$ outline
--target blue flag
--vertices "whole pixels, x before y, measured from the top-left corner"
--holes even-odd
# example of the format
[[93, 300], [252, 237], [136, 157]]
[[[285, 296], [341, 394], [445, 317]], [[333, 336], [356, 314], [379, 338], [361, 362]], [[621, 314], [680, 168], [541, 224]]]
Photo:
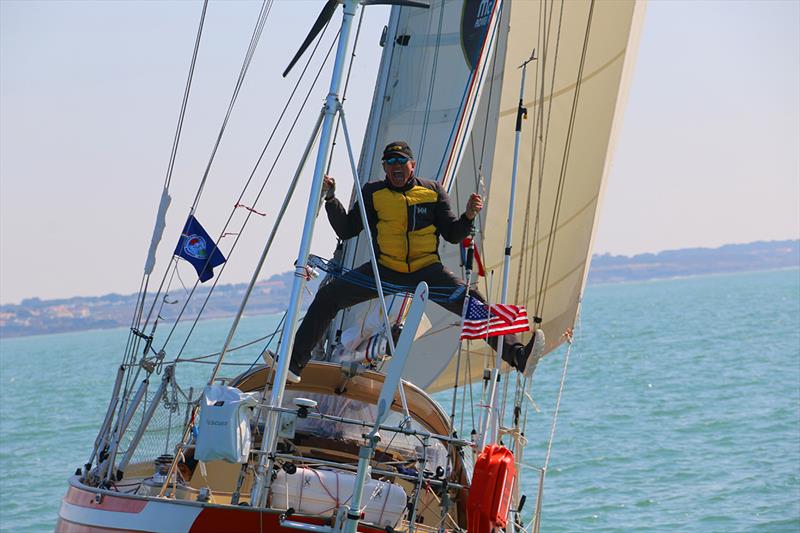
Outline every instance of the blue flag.
[[195, 269], [202, 283], [214, 277], [213, 268], [224, 263], [226, 259], [216, 245], [193, 215], [189, 215], [176, 248], [174, 254], [188, 261]]

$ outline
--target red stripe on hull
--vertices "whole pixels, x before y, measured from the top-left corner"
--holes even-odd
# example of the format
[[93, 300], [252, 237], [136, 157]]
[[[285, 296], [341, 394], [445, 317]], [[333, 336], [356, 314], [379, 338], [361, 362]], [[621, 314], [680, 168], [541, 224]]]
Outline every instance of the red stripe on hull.
[[[298, 530], [280, 526], [279, 515], [275, 511], [269, 512], [246, 511], [245, 509], [204, 508], [190, 529], [190, 533], [218, 533], [222, 531], [230, 531], [234, 523], [236, 533], [287, 533], [296, 532]], [[290, 519], [295, 521], [318, 525], [323, 525], [326, 521], [306, 517]], [[357, 531], [365, 533], [385, 533], [385, 530], [366, 526], [360, 524]]]
[[[59, 516], [54, 533], [114, 533], [153, 530], [163, 530], [164, 524], [159, 520], [165, 516], [174, 516], [176, 512], [197, 506], [184, 502], [154, 498], [143, 499], [124, 495], [117, 496], [71, 485], [63, 499], [65, 503], [90, 510], [86, 516], [81, 515], [81, 520], [86, 519], [82, 524]], [[231, 531], [238, 533], [296, 533], [296, 529], [281, 526], [279, 521], [280, 513], [274, 510], [256, 510], [249, 507], [237, 507], [203, 506], [196, 517], [175, 533], [217, 533]], [[105, 514], [105, 525], [93, 524], [97, 515], [93, 511], [103, 511], [117, 513], [119, 529], [110, 525]], [[385, 533], [384, 529], [359, 524], [358, 531], [364, 533]], [[321, 525], [325, 520], [306, 517], [293, 517], [292, 520]], [[96, 494], [101, 496], [101, 503], [95, 503]], [[135, 530], [124, 527], [127, 521], [131, 521], [127, 527], [136, 527]], [[149, 502], [157, 507], [147, 507]], [[173, 505], [175, 510], [170, 512]]]
[[63, 500], [71, 504], [83, 507], [109, 511], [129, 513], [139, 513], [147, 505], [147, 501], [121, 497], [110, 496], [106, 494], [101, 494], [101, 499], [98, 504], [95, 499], [96, 493], [78, 489], [74, 487], [69, 487], [68, 491]]

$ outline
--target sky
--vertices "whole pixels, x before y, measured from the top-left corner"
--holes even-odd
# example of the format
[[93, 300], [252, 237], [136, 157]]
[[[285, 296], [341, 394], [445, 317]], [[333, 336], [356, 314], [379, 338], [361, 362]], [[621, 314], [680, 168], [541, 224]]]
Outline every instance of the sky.
[[[135, 292], [139, 285], [169, 158], [201, 9], [201, 1], [104, 2], [0, 0], [0, 303], [16, 303], [28, 297], [53, 298]], [[691, 1], [653, 0], [648, 3], [636, 65], [595, 240], [595, 253], [633, 254], [689, 247], [715, 247], [727, 243], [799, 238], [800, 226], [800, 1]], [[321, 1], [277, 0], [274, 5], [216, 156], [197, 213], [213, 235], [233, 211], [234, 225], [240, 225], [247, 211], [233, 208], [235, 196], [255, 167], [254, 182], [260, 185], [270, 168], [255, 163], [299, 74], [299, 67], [285, 80], [279, 76], [323, 5]], [[208, 162], [246, 52], [261, 2], [210, 2], [170, 192], [173, 197], [157, 264], [166, 264]], [[328, 71], [324, 71], [271, 177], [265, 194], [253, 205], [257, 186], [250, 185], [243, 202], [268, 216], [253, 216], [225, 273], [224, 283], [248, 281], [327, 89]], [[377, 45], [389, 9], [375, 6], [366, 8], [356, 61], [345, 104], [351, 135], [358, 149], [366, 121], [380, 49]], [[290, 270], [297, 252], [298, 230], [279, 233], [276, 250], [259, 277]], [[341, 141], [330, 170], [348, 196], [352, 181]], [[286, 218], [290, 230], [302, 225], [308, 180], [302, 181]], [[324, 222], [317, 225], [312, 252], [329, 257], [334, 234]], [[282, 128], [268, 147], [266, 161], [273, 159], [288, 129]], [[334, 35], [327, 34], [319, 49], [327, 49]], [[286, 115], [293, 119], [299, 107], [293, 104]], [[309, 70], [319, 68], [318, 53]]]

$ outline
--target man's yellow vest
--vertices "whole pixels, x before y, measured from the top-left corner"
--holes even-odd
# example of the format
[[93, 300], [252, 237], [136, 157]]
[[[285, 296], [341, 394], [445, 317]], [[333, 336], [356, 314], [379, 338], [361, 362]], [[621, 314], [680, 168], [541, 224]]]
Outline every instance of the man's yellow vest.
[[[393, 188], [387, 180], [368, 183], [362, 189], [366, 209], [379, 263], [384, 266], [398, 272], [413, 272], [440, 261], [438, 250], [439, 234], [449, 242], [457, 243], [470, 234], [472, 222], [463, 215], [458, 219], [451, 210], [448, 195], [438, 183], [413, 177], [403, 188]], [[363, 228], [359, 210], [355, 204], [347, 214], [340, 202], [335, 199], [326, 203], [326, 211], [330, 221], [339, 238], [346, 240], [358, 234]]]

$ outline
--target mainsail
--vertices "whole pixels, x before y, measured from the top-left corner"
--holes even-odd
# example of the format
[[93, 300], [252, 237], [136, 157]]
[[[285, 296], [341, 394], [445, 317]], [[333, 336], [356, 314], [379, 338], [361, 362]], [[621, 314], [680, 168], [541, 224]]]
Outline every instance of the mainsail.
[[[497, 271], [490, 290], [488, 280], [482, 278], [477, 285], [493, 302], [498, 298], [506, 223], [520, 77], [518, 65], [535, 53], [525, 89], [528, 120], [523, 124], [509, 289], [509, 302], [526, 306], [532, 315], [541, 317], [549, 352], [561, 344], [576, 321], [588, 267], [595, 224], [632, 69], [644, 6], [633, 1], [591, 2], [441, 0], [432, 2], [430, 10], [399, 8], [393, 10], [382, 61], [383, 84], [378, 86], [362, 155], [360, 174], [362, 182], [383, 179], [378, 155], [382, 145], [396, 138], [406, 139], [418, 151], [417, 175], [441, 181], [450, 192], [455, 209], [462, 211], [471, 192], [486, 194], [486, 206], [476, 238], [488, 271]], [[454, 355], [459, 333], [459, 318], [433, 304], [425, 311], [431, 327], [416, 341], [404, 377], [433, 392], [451, 386], [456, 380]], [[474, 342], [469, 352], [471, 376], [461, 376], [460, 382], [480, 379], [486, 347]], [[443, 243], [439, 251], [445, 265], [456, 273], [462, 271], [458, 247]], [[367, 247], [350, 242], [346, 256], [352, 266], [368, 261]], [[371, 307], [366, 303], [345, 314], [342, 328], [359, 323]], [[468, 33], [481, 23], [485, 31]]]

